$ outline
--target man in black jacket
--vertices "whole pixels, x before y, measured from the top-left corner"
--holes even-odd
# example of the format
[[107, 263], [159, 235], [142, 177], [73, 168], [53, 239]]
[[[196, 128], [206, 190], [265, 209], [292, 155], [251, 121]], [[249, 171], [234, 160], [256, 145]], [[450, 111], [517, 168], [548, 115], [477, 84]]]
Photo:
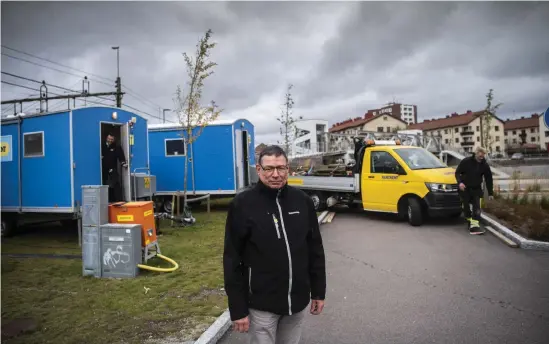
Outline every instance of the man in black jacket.
[[107, 134], [105, 145], [102, 145], [102, 171], [103, 185], [108, 185], [109, 187], [108, 194], [109, 202], [115, 202], [123, 200], [121, 189], [120, 175], [118, 171], [118, 163], [121, 163], [125, 169], [127, 165], [123, 148], [115, 142], [115, 138], [113, 134]]
[[310, 313], [317, 315], [323, 311], [326, 287], [325, 256], [317, 218], [313, 203], [310, 197], [302, 191], [287, 185], [289, 167], [285, 152], [279, 146], [268, 146], [260, 153], [256, 168], [260, 179], [256, 186], [237, 195], [231, 203], [226, 222], [224, 254], [223, 260], [225, 287], [228, 296], [229, 310], [236, 331], [250, 333], [251, 344], [299, 343], [301, 335], [301, 328], [306, 307], [311, 302]]
[[[464, 214], [469, 223], [469, 229], [471, 234], [483, 234], [484, 230], [481, 229], [480, 224], [481, 213], [480, 206], [480, 201], [483, 196], [482, 182], [484, 176], [490, 199], [493, 199], [493, 179], [491, 170], [485, 159], [486, 149], [479, 147], [472, 156], [464, 158], [457, 167], [455, 174], [459, 189], [459, 193], [462, 199]], [[470, 203], [473, 207], [473, 211], [471, 215]]]

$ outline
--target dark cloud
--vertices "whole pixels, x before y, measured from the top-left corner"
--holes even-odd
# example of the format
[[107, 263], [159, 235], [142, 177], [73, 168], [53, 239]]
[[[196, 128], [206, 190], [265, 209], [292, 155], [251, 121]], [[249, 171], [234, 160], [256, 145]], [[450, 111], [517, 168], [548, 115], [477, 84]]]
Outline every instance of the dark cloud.
[[[92, 76], [92, 91], [113, 90], [116, 73], [116, 55], [110, 46], [120, 46], [122, 83], [133, 91], [125, 96], [124, 103], [159, 117], [159, 108], [173, 108], [172, 98], [177, 85], [185, 86], [187, 79], [182, 52], [193, 53], [198, 38], [210, 27], [214, 32], [213, 40], [218, 43], [210, 58], [218, 64], [213, 75], [205, 81], [204, 102], [213, 99], [225, 110], [224, 117], [245, 117], [255, 122], [258, 140], [275, 142], [279, 131], [275, 117], [279, 115], [286, 84], [294, 83], [295, 114], [334, 122], [361, 115], [367, 110], [394, 100], [418, 105], [420, 117], [427, 118], [484, 107], [486, 91], [493, 87], [497, 101], [504, 103], [500, 111], [502, 116], [539, 111], [549, 105], [547, 86], [549, 82], [549, 40], [545, 38], [549, 30], [549, 4], [541, 2], [31, 2], [3, 2], [2, 7], [2, 44], [105, 77], [109, 80]], [[77, 76], [64, 74], [2, 55], [2, 70], [66, 87], [80, 88], [83, 73], [72, 71]], [[2, 99], [31, 95], [32, 91], [2, 84]], [[67, 69], [2, 48], [5, 53], [63, 70]], [[2, 75], [2, 79], [35, 88], [36, 84]], [[58, 101], [55, 106], [66, 106]]]

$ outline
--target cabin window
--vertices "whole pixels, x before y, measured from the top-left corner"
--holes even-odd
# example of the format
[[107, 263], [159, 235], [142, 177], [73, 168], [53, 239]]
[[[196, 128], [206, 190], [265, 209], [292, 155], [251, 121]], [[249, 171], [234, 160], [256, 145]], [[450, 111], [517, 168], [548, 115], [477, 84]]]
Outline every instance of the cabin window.
[[32, 133], [24, 133], [24, 157], [44, 157], [44, 132], [34, 132]]
[[185, 140], [183, 139], [166, 139], [165, 142], [165, 155], [168, 156], [184, 156], [186, 155], [185, 144]]

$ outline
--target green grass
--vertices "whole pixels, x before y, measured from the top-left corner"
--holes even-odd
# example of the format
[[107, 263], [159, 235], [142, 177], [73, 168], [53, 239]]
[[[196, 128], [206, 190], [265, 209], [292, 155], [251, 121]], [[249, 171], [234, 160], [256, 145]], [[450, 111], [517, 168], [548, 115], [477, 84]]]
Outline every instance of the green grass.
[[[82, 276], [81, 259], [14, 258], [2, 256], [2, 325], [19, 318], [33, 318], [38, 324], [37, 330], [8, 339], [2, 338], [2, 343], [140, 343], [148, 339], [175, 337], [182, 341], [196, 339], [226, 307], [226, 299], [223, 289], [222, 257], [226, 201], [220, 200], [213, 203], [211, 213], [195, 210], [196, 225], [180, 228], [171, 228], [168, 221], [162, 225], [163, 235], [158, 239], [162, 253], [178, 262], [181, 268], [171, 273], [161, 273], [141, 270], [140, 276], [133, 279], [101, 279]], [[35, 253], [82, 254], [73, 231], [61, 233], [57, 230], [41, 232], [36, 230], [2, 241], [2, 253]], [[159, 266], [169, 266], [156, 258], [148, 265]]]

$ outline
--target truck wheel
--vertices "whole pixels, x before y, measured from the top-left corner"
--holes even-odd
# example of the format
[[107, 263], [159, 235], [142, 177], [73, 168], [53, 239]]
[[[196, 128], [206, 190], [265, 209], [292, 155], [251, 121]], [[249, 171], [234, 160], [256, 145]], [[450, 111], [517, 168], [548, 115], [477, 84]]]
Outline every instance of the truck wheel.
[[2, 238], [11, 236], [15, 233], [17, 223], [15, 218], [13, 216], [9, 216], [5, 214], [2, 214], [1, 227], [1, 236]]
[[314, 207], [316, 212], [326, 210], [327, 207], [326, 202], [326, 198], [320, 193], [314, 193], [310, 195], [310, 196], [313, 201]]
[[172, 213], [173, 203], [171, 198], [167, 197], [164, 200], [163, 205], [162, 207], [164, 212], [170, 214]]
[[413, 226], [420, 226], [423, 222], [423, 214], [421, 205], [419, 201], [415, 198], [409, 198], [408, 200], [407, 213], [408, 222]]

